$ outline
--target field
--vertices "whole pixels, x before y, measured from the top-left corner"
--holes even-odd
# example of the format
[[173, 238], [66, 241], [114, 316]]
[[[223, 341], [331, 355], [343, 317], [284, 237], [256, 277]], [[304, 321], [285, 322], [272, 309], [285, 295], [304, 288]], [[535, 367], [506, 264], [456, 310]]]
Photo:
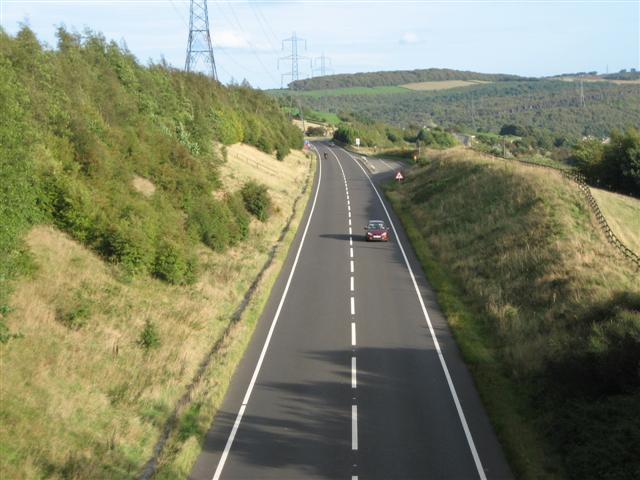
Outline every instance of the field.
[[381, 86], [377, 87], [350, 87], [330, 89], [324, 89], [304, 91], [276, 90], [269, 91], [269, 93], [277, 95], [287, 95], [292, 93], [297, 96], [310, 97], [316, 98], [325, 97], [359, 96], [366, 95], [374, 95], [399, 94], [406, 93], [407, 89], [397, 86]]
[[634, 252], [640, 255], [640, 199], [618, 194], [603, 190], [592, 188], [592, 194], [596, 199], [611, 228], [624, 244]]
[[557, 77], [558, 80], [569, 82], [574, 82], [578, 83], [581, 79], [582, 81], [591, 83], [596, 82], [606, 82], [613, 83], [619, 85], [640, 85], [640, 80], [623, 80], [609, 79], [598, 77], [588, 77]]
[[420, 82], [401, 85], [401, 87], [416, 91], [423, 91], [442, 90], [476, 85], [490, 83], [490, 82], [475, 80], [450, 80], [446, 81], [440, 81]]
[[[635, 479], [640, 471], [640, 460], [634, 447], [640, 443], [640, 382], [636, 371], [640, 356], [640, 285], [637, 281], [638, 271], [608, 244], [579, 190], [558, 173], [491, 158], [460, 149], [432, 153], [428, 165], [409, 173], [403, 185], [389, 185], [387, 193], [400, 216], [429, 279], [434, 286], [499, 437], [518, 478]], [[624, 210], [617, 221], [626, 223], [626, 234], [630, 244], [640, 239], [637, 204], [605, 200], [613, 229], [613, 216]]]
[[[185, 476], [198, 452], [200, 438], [211, 421], [233, 371], [252, 332], [253, 325], [293, 236], [291, 231], [280, 244], [272, 267], [267, 271], [242, 321], [231, 325], [232, 315], [270, 254], [292, 212], [292, 208], [311, 172], [311, 160], [298, 150], [280, 161], [249, 146], [237, 145], [227, 147], [227, 161], [222, 167], [222, 188], [214, 193], [220, 197], [239, 188], [249, 178], [267, 184], [274, 203], [273, 215], [268, 222], [251, 221], [249, 240], [220, 254], [202, 246], [198, 252], [202, 267], [197, 283], [191, 286], [174, 286], [147, 276], [123, 278], [114, 267], [52, 226], [35, 226], [25, 238], [33, 260], [32, 272], [17, 283], [10, 302], [14, 310], [7, 325], [21, 336], [2, 346], [0, 385], [2, 396], [0, 435], [0, 470], [5, 478], [61, 478], [126, 479], [138, 476], [166, 422], [211, 348], [225, 336], [202, 380], [206, 388], [196, 385], [190, 402], [178, 413], [178, 432], [171, 436], [160, 462], [160, 478]], [[135, 187], [152, 202], [155, 189], [151, 183], [134, 177]], [[297, 207], [294, 224], [299, 220], [305, 199]]]

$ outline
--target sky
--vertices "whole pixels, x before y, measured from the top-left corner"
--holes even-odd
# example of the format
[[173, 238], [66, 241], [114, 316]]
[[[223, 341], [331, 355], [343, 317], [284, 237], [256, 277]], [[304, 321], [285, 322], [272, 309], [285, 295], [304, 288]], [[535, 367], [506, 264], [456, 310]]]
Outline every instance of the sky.
[[[615, 72], [621, 69], [640, 68], [640, 0], [492, 0], [451, 0], [447, 1], [411, 0], [285, 0], [277, 1], [241, 0], [208, 0], [210, 27], [218, 76], [223, 83], [246, 81], [258, 88], [277, 88], [291, 80], [291, 60], [278, 58], [291, 56], [291, 42], [281, 42], [295, 34], [302, 39], [298, 44], [299, 62], [300, 79], [321, 74], [319, 56], [324, 54], [331, 69], [326, 73], [349, 73], [386, 70], [408, 70], [426, 68], [448, 68], [489, 73], [506, 73], [527, 76], [545, 76], [582, 71]], [[12, 36], [26, 23], [42, 42], [53, 48], [56, 44], [55, 32], [59, 25], [80, 32], [90, 29], [127, 46], [142, 64], [163, 58], [175, 68], [184, 68], [189, 28], [189, 0], [0, 0], [0, 25]]]

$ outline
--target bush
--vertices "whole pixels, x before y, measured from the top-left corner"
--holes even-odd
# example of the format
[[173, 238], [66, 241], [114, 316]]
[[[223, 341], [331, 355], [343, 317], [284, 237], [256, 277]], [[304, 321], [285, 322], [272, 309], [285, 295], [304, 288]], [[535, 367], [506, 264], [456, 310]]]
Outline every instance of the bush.
[[306, 133], [309, 136], [325, 136], [326, 132], [325, 128], [323, 127], [311, 127], [307, 128]]
[[257, 183], [253, 181], [246, 182], [241, 190], [241, 193], [244, 204], [247, 211], [263, 222], [267, 220], [271, 212], [272, 204], [271, 199], [268, 193], [266, 186]]
[[177, 245], [167, 241], [163, 241], [158, 248], [153, 266], [153, 273], [156, 277], [173, 284], [177, 284], [182, 285], [192, 283], [196, 280], [196, 271], [195, 273], [196, 263], [195, 258], [188, 258], [185, 252], [180, 249]]
[[148, 351], [159, 346], [160, 342], [160, 338], [154, 323], [153, 324], [149, 319], [145, 320], [145, 325], [138, 339], [137, 343], [143, 350]]

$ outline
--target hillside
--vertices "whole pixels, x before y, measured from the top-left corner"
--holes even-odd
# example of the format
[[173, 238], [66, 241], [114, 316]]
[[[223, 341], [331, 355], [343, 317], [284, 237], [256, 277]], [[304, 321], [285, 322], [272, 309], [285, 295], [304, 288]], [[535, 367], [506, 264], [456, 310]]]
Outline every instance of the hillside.
[[552, 148], [555, 141], [565, 139], [575, 140], [587, 135], [604, 138], [615, 128], [622, 130], [631, 126], [640, 126], [640, 88], [634, 82], [584, 82], [584, 108], [580, 104], [580, 94], [576, 83], [559, 80], [521, 80], [517, 81], [495, 81], [491, 83], [436, 90], [414, 91], [404, 88], [400, 91], [387, 91], [371, 89], [365, 95], [348, 89], [290, 92], [303, 106], [317, 111], [334, 113], [342, 116], [346, 113], [354, 113], [372, 120], [400, 127], [435, 124], [464, 131], [482, 131], [499, 132], [503, 125], [512, 124], [538, 129], [545, 138], [544, 148]]
[[289, 89], [302, 91], [356, 87], [367, 87], [398, 86], [413, 83], [436, 81], [461, 80], [475, 80], [492, 82], [497, 81], [510, 81], [524, 79], [515, 75], [499, 74], [489, 74], [448, 69], [431, 68], [405, 71], [387, 71], [331, 75], [295, 81], [289, 84]]
[[[640, 465], [636, 447], [640, 442], [640, 379], [636, 370], [640, 360], [640, 285], [637, 270], [608, 244], [580, 191], [557, 173], [491, 158], [456, 148], [445, 152], [431, 152], [429, 164], [410, 173], [403, 185], [391, 185], [387, 191], [410, 236], [428, 276], [433, 283], [485, 403], [515, 469], [522, 478], [637, 479]], [[623, 207], [637, 219], [640, 215], [640, 202], [629, 198]], [[623, 233], [637, 242], [640, 232], [637, 222]]]
[[3, 478], [138, 478], [165, 426], [174, 425], [161, 457], [159, 474], [167, 478], [184, 477], [198, 451], [202, 433], [210, 423], [283, 260], [304, 207], [313, 173], [313, 160], [299, 150], [303, 137], [271, 97], [245, 87], [226, 88], [204, 76], [175, 71], [162, 64], [143, 67], [126, 51], [96, 34], [79, 36], [59, 29], [57, 49], [44, 48], [26, 27], [14, 38], [0, 31], [0, 145], [0, 329], [0, 468]]

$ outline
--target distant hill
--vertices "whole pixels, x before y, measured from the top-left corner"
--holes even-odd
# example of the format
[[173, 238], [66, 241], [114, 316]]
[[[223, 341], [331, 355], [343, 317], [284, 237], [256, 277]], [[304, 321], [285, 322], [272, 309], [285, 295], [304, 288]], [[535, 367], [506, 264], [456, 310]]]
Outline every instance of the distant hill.
[[448, 69], [431, 68], [402, 71], [387, 71], [331, 75], [296, 81], [289, 84], [290, 88], [294, 90], [313, 90], [352, 87], [364, 87], [395, 86], [413, 83], [432, 81], [463, 80], [474, 80], [492, 82], [522, 80], [531, 80], [517, 75], [501, 74], [488, 74], [469, 71], [463, 71]]

